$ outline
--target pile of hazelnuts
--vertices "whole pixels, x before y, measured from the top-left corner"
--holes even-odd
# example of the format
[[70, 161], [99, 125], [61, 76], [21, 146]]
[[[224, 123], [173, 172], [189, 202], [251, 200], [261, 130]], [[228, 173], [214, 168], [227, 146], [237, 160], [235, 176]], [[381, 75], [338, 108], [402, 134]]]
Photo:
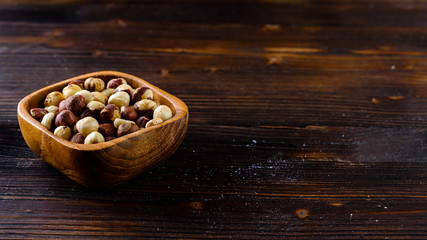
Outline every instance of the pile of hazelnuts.
[[48, 94], [44, 101], [44, 108], [34, 108], [30, 110], [30, 114], [44, 126], [51, 131], [57, 136], [75, 143], [86, 144], [91, 144], [105, 142], [137, 131], [143, 128], [148, 128], [159, 124], [173, 117], [171, 109], [167, 105], [162, 105], [153, 99], [153, 91], [146, 87], [141, 87], [134, 89], [122, 78], [116, 78], [109, 80], [107, 84], [100, 78], [91, 77], [86, 79], [76, 80], [71, 81], [67, 86], [62, 89], [62, 92], [54, 91]]

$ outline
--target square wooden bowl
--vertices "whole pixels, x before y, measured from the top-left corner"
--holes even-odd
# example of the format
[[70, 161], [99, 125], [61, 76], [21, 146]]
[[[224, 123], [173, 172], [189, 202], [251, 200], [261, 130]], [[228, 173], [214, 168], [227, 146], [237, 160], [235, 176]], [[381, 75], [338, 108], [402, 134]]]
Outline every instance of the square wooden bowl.
[[[61, 172], [76, 182], [88, 188], [110, 188], [133, 178], [157, 165], [168, 158], [176, 151], [183, 140], [187, 129], [189, 113], [186, 104], [176, 97], [135, 76], [115, 71], [101, 71], [78, 76], [43, 88], [27, 96], [20, 101], [17, 108], [19, 125], [24, 139], [32, 151]], [[155, 99], [164, 105], [169, 106], [173, 113], [173, 117], [161, 124], [126, 135], [107, 142], [87, 145], [74, 143], [56, 136], [30, 115], [29, 111], [33, 108], [43, 106], [43, 102], [47, 94], [53, 91], [61, 91], [69, 82], [79, 79], [85, 79], [91, 77], [97, 77], [102, 79], [106, 82], [113, 78], [123, 77], [133, 88], [146, 87], [152, 89]]]

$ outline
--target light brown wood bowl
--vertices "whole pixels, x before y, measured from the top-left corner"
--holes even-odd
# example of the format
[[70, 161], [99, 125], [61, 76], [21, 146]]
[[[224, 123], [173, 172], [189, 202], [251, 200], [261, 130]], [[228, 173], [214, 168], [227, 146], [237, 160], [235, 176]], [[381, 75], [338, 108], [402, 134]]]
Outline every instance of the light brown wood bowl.
[[[135, 76], [115, 71], [101, 71], [78, 76], [43, 88], [23, 98], [18, 105], [18, 120], [23, 137], [32, 151], [61, 172], [76, 182], [88, 188], [110, 188], [135, 177], [159, 164], [168, 158], [176, 151], [183, 140], [187, 129], [189, 113], [186, 104], [176, 97]], [[89, 78], [87, 77], [98, 77], [106, 81], [113, 78], [122, 77], [134, 88], [143, 86], [151, 88], [154, 94], [154, 98], [162, 104], [169, 106], [174, 114], [172, 118], [159, 125], [138, 131], [113, 140], [102, 143], [86, 145], [73, 143], [56, 136], [30, 115], [29, 111], [33, 108], [43, 106], [43, 101], [47, 94], [53, 91], [60, 91], [72, 80]]]

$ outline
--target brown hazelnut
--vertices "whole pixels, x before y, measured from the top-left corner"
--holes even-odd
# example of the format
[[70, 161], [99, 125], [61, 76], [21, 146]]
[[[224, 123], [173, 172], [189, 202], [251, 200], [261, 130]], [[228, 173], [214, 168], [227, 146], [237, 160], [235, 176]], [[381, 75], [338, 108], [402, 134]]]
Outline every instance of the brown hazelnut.
[[136, 89], [132, 95], [132, 103], [135, 103], [141, 100], [146, 99], [153, 99], [153, 94], [152, 90], [146, 87], [140, 87]]
[[106, 138], [105, 136], [105, 141], [109, 141], [117, 138], [112, 136], [107, 136]]
[[68, 85], [68, 86], [73, 85], [73, 84], [79, 86], [82, 90], [84, 87], [84, 81], [86, 80], [82, 79], [75, 79], [77, 80], [72, 80]]
[[127, 84], [126, 80], [122, 78], [114, 78], [116, 79], [111, 79], [107, 84], [107, 88], [114, 89], [123, 84]]
[[77, 120], [76, 127], [77, 131], [83, 135], [84, 137], [88, 136], [91, 132], [97, 131], [99, 127], [97, 120], [91, 117], [86, 117], [82, 119], [78, 121]]
[[92, 117], [96, 119], [98, 119], [100, 114], [100, 111], [98, 110], [93, 110], [88, 109], [84, 110], [82, 114], [80, 116], [81, 120], [82, 119], [86, 117]]
[[57, 116], [55, 120], [55, 125], [58, 126], [64, 126], [73, 127], [73, 126], [76, 122], [75, 115], [69, 110], [65, 110], [61, 112], [57, 115]]
[[150, 120], [149, 118], [145, 116], [142, 116], [138, 118], [135, 122], [136, 125], [141, 128], [145, 128], [147, 122], [151, 121]]
[[42, 108], [34, 108], [30, 110], [30, 112], [31, 116], [35, 118], [38, 122], [42, 121], [43, 117], [48, 113], [48, 111]]
[[127, 106], [122, 106], [121, 109], [121, 117], [124, 119], [133, 121], [137, 119], [138, 118], [138, 114], [136, 112], [133, 107]]
[[104, 137], [111, 136], [116, 136], [117, 130], [114, 126], [113, 124], [109, 123], [104, 123], [99, 125], [98, 132], [102, 134]]
[[51, 130], [53, 127], [55, 115], [54, 113], [49, 113], [45, 114], [41, 122], [41, 124], [47, 128], [47, 129]]
[[168, 120], [168, 119], [172, 118], [172, 112], [170, 108], [168, 106], [164, 105], [160, 105], [155, 109], [153, 114], [153, 118], [160, 118], [164, 121]]
[[72, 112], [77, 116], [79, 116], [86, 106], [84, 97], [80, 95], [75, 95], [73, 96], [72, 96], [67, 99], [66, 98], [65, 107], [66, 109], [71, 111]]
[[105, 87], [105, 83], [102, 79], [98, 78], [96, 78], [90, 77], [92, 78], [87, 78], [84, 83], [84, 88], [89, 91], [91, 92], [98, 91], [98, 92], [103, 90]]
[[92, 144], [105, 142], [103, 135], [96, 131], [92, 131], [86, 138], [85, 137], [84, 144]]
[[57, 91], [54, 91], [50, 93], [46, 96], [44, 103], [45, 108], [46, 107], [51, 106], [58, 106], [61, 101], [65, 99], [63, 94], [62, 93]]
[[71, 127], [63, 126], [58, 126], [54, 131], [54, 135], [55, 135], [62, 138], [66, 140], [70, 140], [72, 136], [72, 132], [70, 128]]
[[129, 106], [130, 100], [130, 95], [125, 92], [117, 92], [115, 93], [109, 97], [108, 102], [108, 104], [113, 104], [120, 108], [120, 107], [125, 106]]
[[127, 122], [122, 124], [118, 127], [117, 134], [118, 138], [119, 137], [135, 132], [139, 130], [139, 128], [135, 123], [131, 123]]
[[142, 99], [144, 100], [139, 101], [134, 104], [134, 107], [139, 116], [140, 115], [141, 117], [142, 115], [147, 116], [151, 118], [153, 115], [154, 110], [157, 106], [157, 103], [151, 100], [147, 99]]
[[116, 118], [120, 118], [120, 110], [117, 106], [113, 104], [108, 104], [110, 105], [106, 105], [102, 111], [101, 109], [100, 116], [100, 121], [104, 123], [113, 123]]
[[62, 92], [64, 96], [65, 99], [67, 99], [67, 98], [72, 96], [76, 93], [82, 90], [81, 87], [75, 84], [70, 84], [72, 85], [69, 85], [63, 88]]
[[66, 100], [64, 100], [60, 102], [58, 108], [58, 113], [64, 110], [66, 110], [66, 107], [65, 106]]
[[79, 133], [76, 134], [72, 137], [70, 141], [76, 143], [82, 144], [84, 143], [84, 139], [86, 139]]

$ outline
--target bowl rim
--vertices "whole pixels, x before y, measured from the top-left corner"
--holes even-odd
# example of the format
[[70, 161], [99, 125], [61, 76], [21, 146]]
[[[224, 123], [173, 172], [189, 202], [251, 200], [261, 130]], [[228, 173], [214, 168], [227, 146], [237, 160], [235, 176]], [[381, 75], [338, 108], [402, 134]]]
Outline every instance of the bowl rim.
[[[66, 146], [66, 147], [81, 151], [93, 151], [105, 149], [121, 143], [139, 135], [148, 132], [153, 131], [164, 126], [172, 123], [188, 115], [188, 107], [182, 100], [153, 85], [141, 78], [126, 73], [115, 71], [98, 71], [77, 76], [52, 84], [33, 92], [26, 96], [18, 103], [17, 112], [20, 117], [59, 143]], [[64, 85], [74, 80], [100, 76], [106, 76], [108, 75], [115, 77], [120, 77], [138, 82], [140, 82], [143, 86], [148, 87], [156, 93], [166, 99], [169, 103], [173, 105], [175, 109], [175, 113], [173, 117], [158, 125], [148, 128], [144, 128], [137, 131], [112, 140], [101, 143], [91, 144], [84, 144], [74, 143], [68, 140], [63, 139], [55, 135], [41, 124], [41, 123], [32, 117], [29, 112], [29, 104], [31, 99], [35, 96], [49, 89], [54, 89], [62, 85]]]

